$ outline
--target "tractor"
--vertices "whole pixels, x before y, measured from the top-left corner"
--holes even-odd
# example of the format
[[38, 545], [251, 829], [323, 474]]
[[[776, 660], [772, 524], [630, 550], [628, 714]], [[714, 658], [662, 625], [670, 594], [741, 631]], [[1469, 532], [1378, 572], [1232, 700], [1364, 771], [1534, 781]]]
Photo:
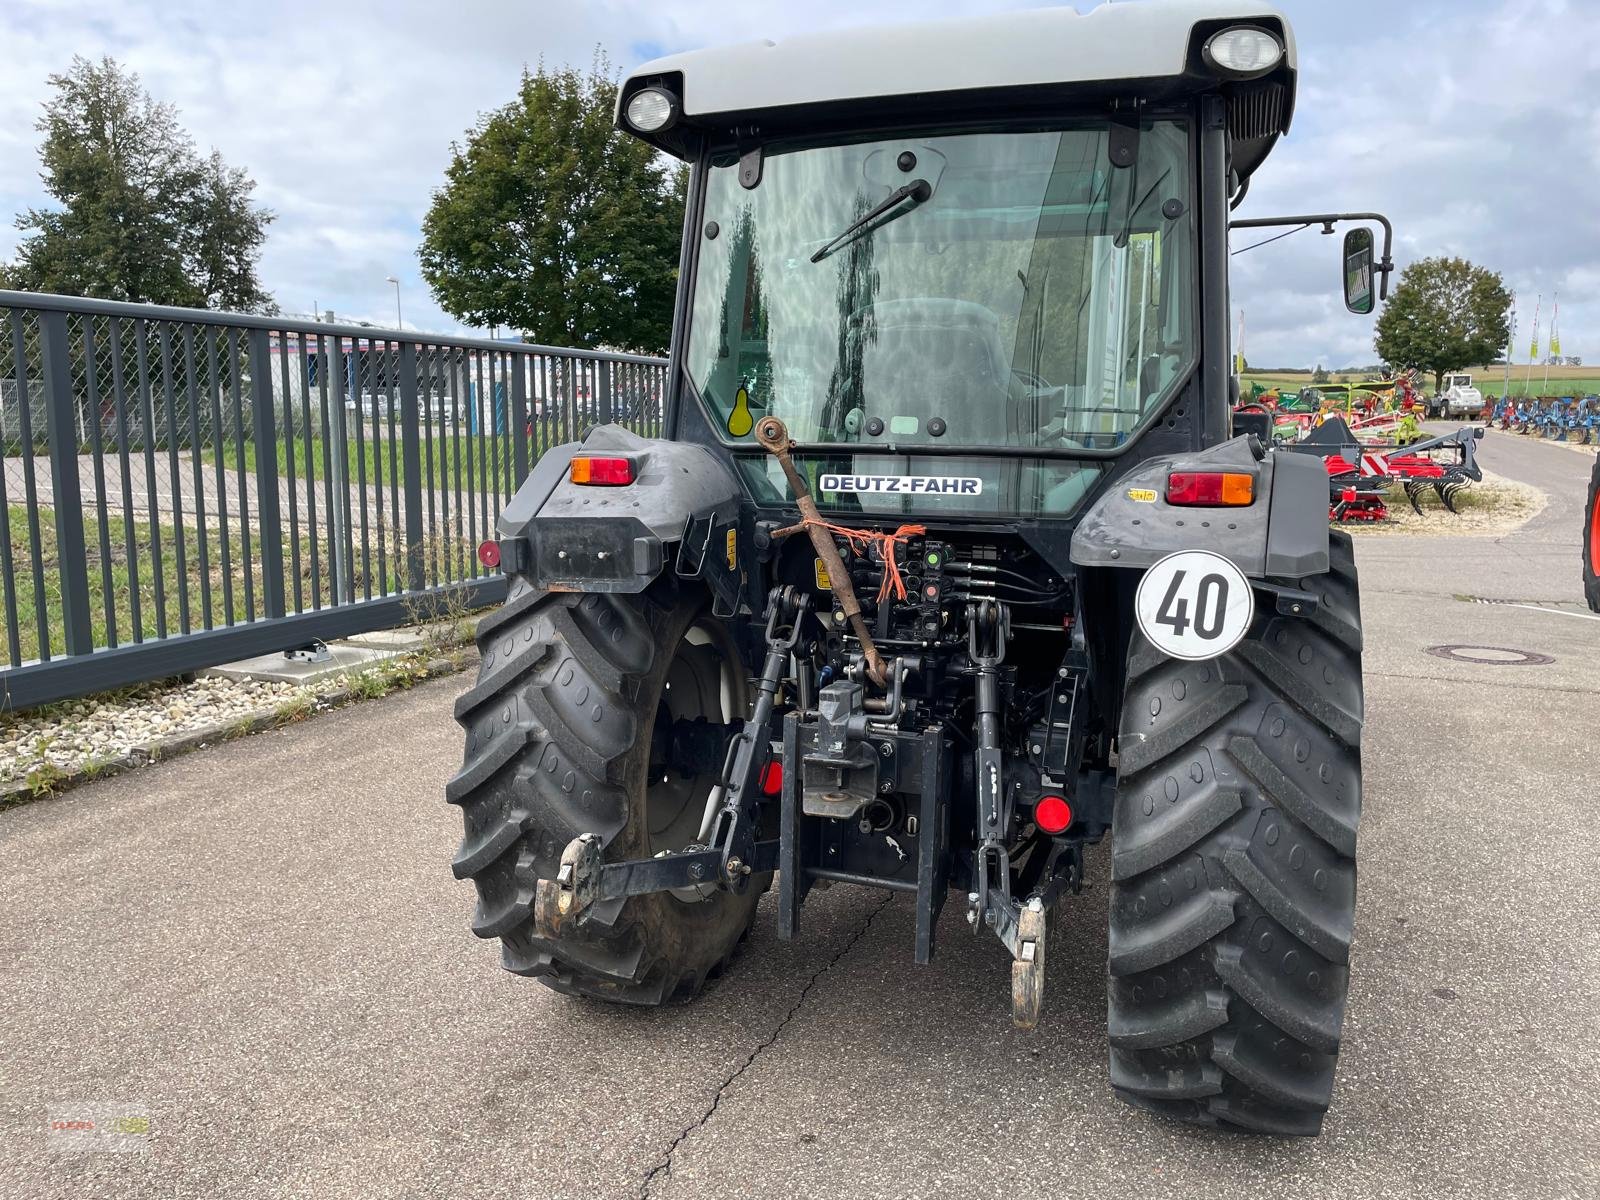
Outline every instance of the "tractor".
[[[659, 439], [608, 422], [542, 454], [480, 552], [508, 576], [508, 600], [479, 624], [480, 675], [456, 703], [465, 755], [446, 792], [465, 820], [453, 872], [476, 887], [475, 934], [499, 940], [504, 967], [564, 993], [634, 1006], [682, 1001], [722, 978], [763, 906], [782, 940], [802, 931], [807, 901], [828, 887], [874, 889], [912, 909], [909, 957], [923, 965], [955, 943], [996, 938], [1010, 970], [1010, 1017], [1024, 1030], [1039, 1022], [1054, 928], [1081, 911], [1091, 848], [1109, 836], [1108, 1032], [1110, 1086], [1127, 1102], [1181, 1120], [1276, 1135], [1316, 1135], [1330, 1102], [1348, 988], [1361, 797], [1362, 625], [1351, 541], [1329, 527], [1324, 464], [1234, 428], [1228, 281], [1230, 213], [1292, 119], [1296, 80], [1294, 39], [1283, 15], [1249, 0], [1065, 8], [809, 36], [673, 55], [637, 68], [619, 87], [617, 127], [689, 166], [678, 294]], [[1350, 221], [1338, 268], [1350, 310], [1369, 314], [1389, 283], [1388, 223], [1373, 213], [1237, 221], [1234, 225]]]
[[1582, 536], [1582, 580], [1586, 601], [1593, 612], [1600, 613], [1600, 457], [1597, 457], [1591, 471], [1584, 513], [1584, 522]]

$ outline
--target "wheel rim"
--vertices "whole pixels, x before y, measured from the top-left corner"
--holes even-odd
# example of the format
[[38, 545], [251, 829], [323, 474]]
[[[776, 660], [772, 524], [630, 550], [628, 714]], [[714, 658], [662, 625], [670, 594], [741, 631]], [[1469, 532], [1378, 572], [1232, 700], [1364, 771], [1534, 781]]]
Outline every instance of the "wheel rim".
[[681, 848], [693, 842], [698, 834], [707, 797], [721, 764], [693, 775], [664, 764], [663, 734], [673, 721], [702, 718], [711, 723], [727, 723], [743, 717], [744, 677], [727, 630], [706, 615], [692, 622], [676, 648], [665, 678], [652, 731], [645, 804], [645, 822], [650, 855]]

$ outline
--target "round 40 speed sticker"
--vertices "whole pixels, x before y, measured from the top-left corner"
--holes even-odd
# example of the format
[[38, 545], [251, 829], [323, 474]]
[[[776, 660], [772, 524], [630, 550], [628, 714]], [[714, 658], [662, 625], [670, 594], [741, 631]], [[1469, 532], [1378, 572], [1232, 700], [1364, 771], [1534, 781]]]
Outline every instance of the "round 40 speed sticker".
[[1165, 556], [1148, 569], [1136, 592], [1136, 616], [1140, 630], [1151, 643], [1169, 657], [1193, 661], [1213, 658], [1228, 652], [1245, 636], [1254, 615], [1253, 589], [1244, 575], [1229, 559], [1209, 551], [1187, 550]]

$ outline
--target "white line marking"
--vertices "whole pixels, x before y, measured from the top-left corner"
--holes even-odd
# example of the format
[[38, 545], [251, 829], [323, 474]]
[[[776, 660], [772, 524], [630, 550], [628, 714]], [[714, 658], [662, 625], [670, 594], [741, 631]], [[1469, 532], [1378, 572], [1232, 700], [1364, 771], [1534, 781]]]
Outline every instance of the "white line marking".
[[1505, 603], [1504, 607], [1513, 607], [1554, 614], [1592, 620], [1600, 620], [1600, 615], [1574, 612], [1535, 605], [1516, 603]]

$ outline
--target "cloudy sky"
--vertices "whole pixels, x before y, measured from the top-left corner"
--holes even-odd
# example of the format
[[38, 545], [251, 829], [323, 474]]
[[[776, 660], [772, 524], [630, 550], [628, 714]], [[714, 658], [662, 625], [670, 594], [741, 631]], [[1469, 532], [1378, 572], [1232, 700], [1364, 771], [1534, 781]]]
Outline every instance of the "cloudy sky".
[[[0, 15], [7, 67], [0, 75], [0, 259], [11, 256], [17, 236], [8, 216], [44, 200], [37, 174], [35, 123], [50, 75], [75, 55], [111, 55], [136, 70], [155, 97], [175, 104], [198, 143], [247, 168], [259, 183], [258, 197], [277, 214], [261, 264], [264, 281], [286, 312], [334, 309], [342, 317], [393, 323], [395, 274], [408, 327], [447, 331], [458, 326], [432, 303], [417, 270], [418, 228], [455, 138], [513, 94], [524, 62], [586, 63], [599, 44], [623, 67], [660, 52], [822, 28], [1029, 7], [1023, 0], [576, 0], [411, 0], [218, 4], [212, 0], [5, 0]], [[1257, 181], [1240, 215], [1378, 208], [1396, 222], [1398, 262], [1441, 253], [1458, 254], [1503, 272], [1519, 299], [1518, 355], [1525, 357], [1535, 295], [1543, 292], [1546, 335], [1551, 299], [1559, 289], [1562, 351], [1600, 361], [1600, 6], [1586, 0], [1280, 0], [1297, 29], [1302, 81], [1295, 125]], [[1350, 365], [1372, 361], [1371, 322], [1347, 315], [1338, 302], [1337, 243], [1312, 230], [1235, 259], [1235, 306], [1245, 312], [1245, 352], [1254, 365]]]

